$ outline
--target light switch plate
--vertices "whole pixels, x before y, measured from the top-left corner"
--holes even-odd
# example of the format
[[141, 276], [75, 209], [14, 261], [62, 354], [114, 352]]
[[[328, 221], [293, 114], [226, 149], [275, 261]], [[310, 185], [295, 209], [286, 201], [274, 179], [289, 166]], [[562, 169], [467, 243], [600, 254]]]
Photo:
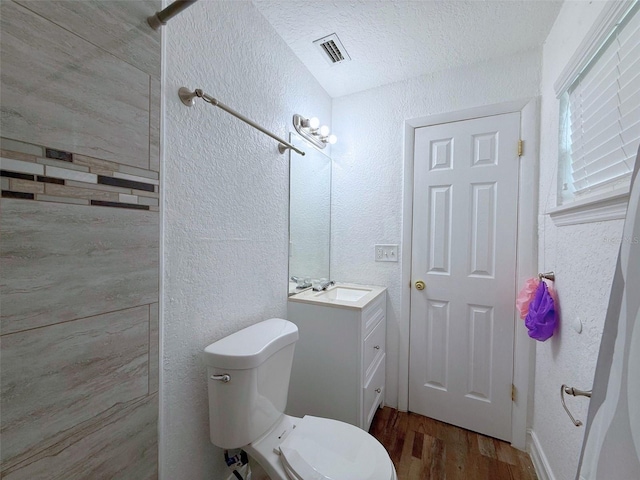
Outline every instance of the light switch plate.
[[398, 244], [387, 244], [383, 245], [379, 244], [375, 246], [375, 262], [398, 262]]

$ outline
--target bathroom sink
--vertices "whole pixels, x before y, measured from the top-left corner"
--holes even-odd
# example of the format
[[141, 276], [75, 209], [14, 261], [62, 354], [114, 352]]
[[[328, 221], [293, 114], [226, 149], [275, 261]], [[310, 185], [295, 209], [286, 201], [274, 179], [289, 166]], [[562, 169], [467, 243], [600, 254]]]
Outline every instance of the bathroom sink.
[[318, 292], [311, 289], [295, 294], [289, 297], [290, 302], [310, 303], [320, 305], [351, 309], [362, 309], [383, 292], [385, 291], [385, 287], [342, 283], [338, 283], [322, 291]]
[[329, 300], [351, 302], [356, 302], [371, 292], [371, 289], [356, 288], [340, 286], [336, 286], [318, 293], [315, 297], [323, 297]]

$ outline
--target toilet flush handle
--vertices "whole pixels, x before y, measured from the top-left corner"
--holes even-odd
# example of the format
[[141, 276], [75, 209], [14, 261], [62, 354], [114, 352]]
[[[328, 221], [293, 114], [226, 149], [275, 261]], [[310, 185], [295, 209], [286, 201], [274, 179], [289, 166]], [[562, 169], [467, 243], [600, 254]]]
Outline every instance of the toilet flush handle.
[[212, 375], [210, 378], [210, 379], [218, 381], [223, 381], [221, 382], [226, 383], [230, 382], [231, 378], [229, 374], [224, 374], [222, 375]]

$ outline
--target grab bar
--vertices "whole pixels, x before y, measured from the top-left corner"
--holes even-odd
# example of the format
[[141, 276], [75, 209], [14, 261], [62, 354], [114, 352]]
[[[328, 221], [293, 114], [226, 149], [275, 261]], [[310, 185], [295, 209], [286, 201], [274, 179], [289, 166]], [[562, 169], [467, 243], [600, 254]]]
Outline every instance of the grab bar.
[[584, 396], [590, 398], [592, 394], [592, 390], [586, 391], [577, 389], [573, 387], [568, 387], [565, 383], [561, 387], [561, 399], [562, 405], [568, 415], [573, 423], [577, 427], [578, 427], [584, 424], [580, 420], [576, 420], [570, 412], [565, 402], [564, 395], [565, 393], [569, 395], [576, 396]]

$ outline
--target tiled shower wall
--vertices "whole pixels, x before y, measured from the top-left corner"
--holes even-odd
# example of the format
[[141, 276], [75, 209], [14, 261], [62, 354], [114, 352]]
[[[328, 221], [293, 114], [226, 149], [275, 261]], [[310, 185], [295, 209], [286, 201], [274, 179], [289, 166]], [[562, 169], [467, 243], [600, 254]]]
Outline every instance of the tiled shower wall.
[[157, 479], [158, 345], [160, 130], [160, 34], [147, 27], [146, 18], [161, 7], [161, 1], [59, 1], [3, 0], [0, 4], [1, 66], [1, 163], [0, 238], [1, 430], [2, 442], [0, 479]]

